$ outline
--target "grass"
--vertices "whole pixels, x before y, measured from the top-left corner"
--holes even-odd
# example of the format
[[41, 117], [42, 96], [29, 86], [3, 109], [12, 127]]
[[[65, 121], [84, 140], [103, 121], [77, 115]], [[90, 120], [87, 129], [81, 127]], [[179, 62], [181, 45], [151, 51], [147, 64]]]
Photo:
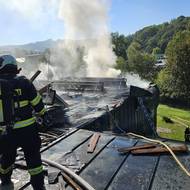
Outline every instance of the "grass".
[[[159, 136], [170, 139], [181, 140], [179, 141], [184, 141], [184, 131], [187, 126], [189, 126], [190, 128], [190, 110], [176, 108], [161, 104], [158, 108], [157, 119], [157, 125]], [[163, 118], [164, 117], [166, 117], [170, 119], [173, 123], [166, 122]]]

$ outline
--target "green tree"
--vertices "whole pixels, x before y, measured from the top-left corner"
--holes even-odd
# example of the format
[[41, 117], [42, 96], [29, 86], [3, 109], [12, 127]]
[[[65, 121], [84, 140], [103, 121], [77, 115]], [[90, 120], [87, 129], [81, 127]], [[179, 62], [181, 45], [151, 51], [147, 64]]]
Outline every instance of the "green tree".
[[131, 44], [127, 50], [128, 61], [128, 65], [131, 71], [136, 71], [137, 73], [140, 66], [142, 58], [141, 53], [141, 46], [138, 42], [135, 42], [131, 43]]
[[127, 51], [128, 59], [128, 63], [129, 71], [139, 74], [140, 77], [144, 79], [152, 80], [154, 77], [154, 65], [155, 61], [153, 57], [154, 56], [152, 56], [148, 54], [143, 52], [141, 46], [138, 42], [133, 42], [129, 47]]
[[127, 69], [126, 66], [127, 68], [126, 61], [123, 57], [119, 56], [116, 61], [116, 67], [115, 68], [122, 71], [122, 72], [126, 72]]
[[157, 80], [162, 92], [163, 96], [183, 101], [190, 103], [190, 84], [189, 86], [190, 78], [190, 31], [184, 31], [176, 34], [172, 40], [169, 43], [166, 50], [167, 62], [166, 67], [163, 71], [159, 73], [158, 78]]
[[161, 54], [161, 49], [158, 47], [157, 47], [153, 49], [152, 54], [154, 56], [157, 54]]
[[132, 40], [132, 37], [130, 36], [125, 37], [124, 35], [121, 35], [117, 32], [115, 33], [110, 34], [112, 35], [112, 37], [113, 49], [116, 55], [125, 58], [123, 59], [127, 59], [127, 56], [126, 51]]
[[157, 73], [154, 66], [155, 64], [155, 59], [152, 55], [145, 53], [141, 54], [143, 55], [142, 64], [141, 70], [142, 74], [141, 75], [143, 79], [148, 79], [146, 80], [154, 81], [155, 79], [155, 77]]
[[138, 31], [133, 35], [132, 36], [133, 41], [138, 41], [142, 46], [143, 50], [147, 53], [152, 53], [153, 49], [157, 47], [158, 47], [161, 49], [161, 53], [165, 53], [165, 50], [169, 42], [173, 37], [176, 33], [181, 31], [188, 30], [190, 29], [189, 27], [190, 17], [187, 17], [181, 16], [176, 19], [174, 19], [170, 22], [168, 24], [168, 22], [158, 25], [154, 25], [146, 27]]

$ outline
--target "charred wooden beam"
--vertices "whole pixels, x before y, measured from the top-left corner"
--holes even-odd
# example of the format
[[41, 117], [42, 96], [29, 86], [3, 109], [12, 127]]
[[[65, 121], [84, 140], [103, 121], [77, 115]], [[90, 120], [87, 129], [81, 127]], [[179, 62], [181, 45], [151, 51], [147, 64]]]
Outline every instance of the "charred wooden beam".
[[39, 69], [38, 71], [36, 71], [34, 75], [30, 78], [31, 83], [32, 82], [38, 77], [41, 72]]
[[103, 92], [104, 90], [104, 84], [101, 82], [89, 82], [85, 81], [87, 82], [73, 81], [54, 81], [53, 84], [53, 86], [58, 88], [60, 89], [74, 91], [99, 91]]
[[99, 139], [101, 135], [99, 134], [101, 133], [94, 133], [90, 140], [89, 145], [88, 143], [88, 148], [87, 152], [89, 153], [93, 153], [95, 149]]
[[40, 93], [41, 94], [48, 91], [48, 90], [51, 86], [51, 83], [49, 83], [37, 91]]
[[[131, 151], [132, 154], [137, 154], [135, 155], [140, 154], [156, 154], [163, 153], [167, 153], [170, 151], [164, 147], [156, 147], [154, 148], [140, 149]], [[179, 152], [186, 153], [188, 152], [188, 148], [187, 145], [180, 145], [182, 146], [170, 147], [173, 152]]]
[[153, 148], [157, 146], [157, 144], [149, 143], [141, 145], [131, 147], [121, 148], [118, 149], [118, 152], [125, 153], [129, 153], [127, 152], [135, 150], [144, 149]]

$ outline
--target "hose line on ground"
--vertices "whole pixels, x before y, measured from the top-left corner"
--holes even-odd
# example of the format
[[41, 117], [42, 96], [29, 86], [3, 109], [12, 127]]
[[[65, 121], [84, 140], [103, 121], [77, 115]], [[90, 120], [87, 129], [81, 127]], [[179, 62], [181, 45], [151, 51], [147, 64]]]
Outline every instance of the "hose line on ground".
[[141, 138], [148, 141], [160, 144], [164, 146], [170, 153], [173, 157], [174, 159], [182, 170], [186, 173], [186, 175], [190, 177], [190, 172], [188, 171], [187, 170], [185, 167], [179, 160], [169, 146], [163, 142], [162, 141], [148, 138], [134, 133], [127, 133], [127, 135], [130, 135], [136, 137]]
[[72, 177], [81, 185], [87, 190], [95, 190], [91, 185], [78, 175], [71, 170], [64, 166], [53, 161], [43, 158], [42, 157], [42, 161], [49, 165], [50, 165], [56, 168], [61, 170], [62, 171], [66, 173]]
[[[95, 190], [91, 185], [78, 175], [71, 170], [64, 166], [53, 161], [43, 158], [41, 158], [42, 162], [43, 162], [49, 165], [58, 169], [59, 169], [75, 179], [78, 183], [79, 184], [83, 186], [86, 190]], [[18, 155], [24, 156], [24, 154], [20, 152], [19, 151]]]

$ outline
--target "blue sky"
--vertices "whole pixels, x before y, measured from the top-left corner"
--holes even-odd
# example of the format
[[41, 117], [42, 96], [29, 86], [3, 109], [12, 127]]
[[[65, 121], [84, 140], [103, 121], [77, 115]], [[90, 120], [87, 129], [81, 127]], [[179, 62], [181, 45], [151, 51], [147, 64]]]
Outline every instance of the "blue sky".
[[190, 0], [113, 0], [112, 5], [112, 9], [110, 13], [111, 17], [111, 27], [112, 31], [118, 31], [125, 34], [131, 34], [140, 29], [146, 26], [152, 25], [155, 24], [160, 24], [182, 15], [186, 16], [190, 16]]
[[[38, 4], [39, 0], [33, 0], [30, 5], [29, 0], [0, 0], [0, 45], [18, 44], [22, 44], [30, 42], [40, 41], [48, 39], [55, 39], [64, 38], [64, 23], [57, 18], [57, 11], [56, 7], [49, 12], [50, 8], [45, 3], [47, 0], [43, 0], [42, 7], [37, 6], [38, 8], [35, 13], [29, 9], [33, 6], [39, 5]], [[126, 35], [131, 34], [144, 27], [154, 24], [159, 24], [168, 21], [181, 15], [190, 16], [190, 0], [113, 0], [109, 12], [109, 28], [110, 32], [118, 32]], [[15, 3], [16, 1], [23, 2], [22, 7]], [[12, 1], [17, 8], [17, 9], [10, 7]], [[24, 9], [25, 14], [21, 14], [19, 11]], [[48, 1], [52, 2], [57, 0], [48, 0]]]

